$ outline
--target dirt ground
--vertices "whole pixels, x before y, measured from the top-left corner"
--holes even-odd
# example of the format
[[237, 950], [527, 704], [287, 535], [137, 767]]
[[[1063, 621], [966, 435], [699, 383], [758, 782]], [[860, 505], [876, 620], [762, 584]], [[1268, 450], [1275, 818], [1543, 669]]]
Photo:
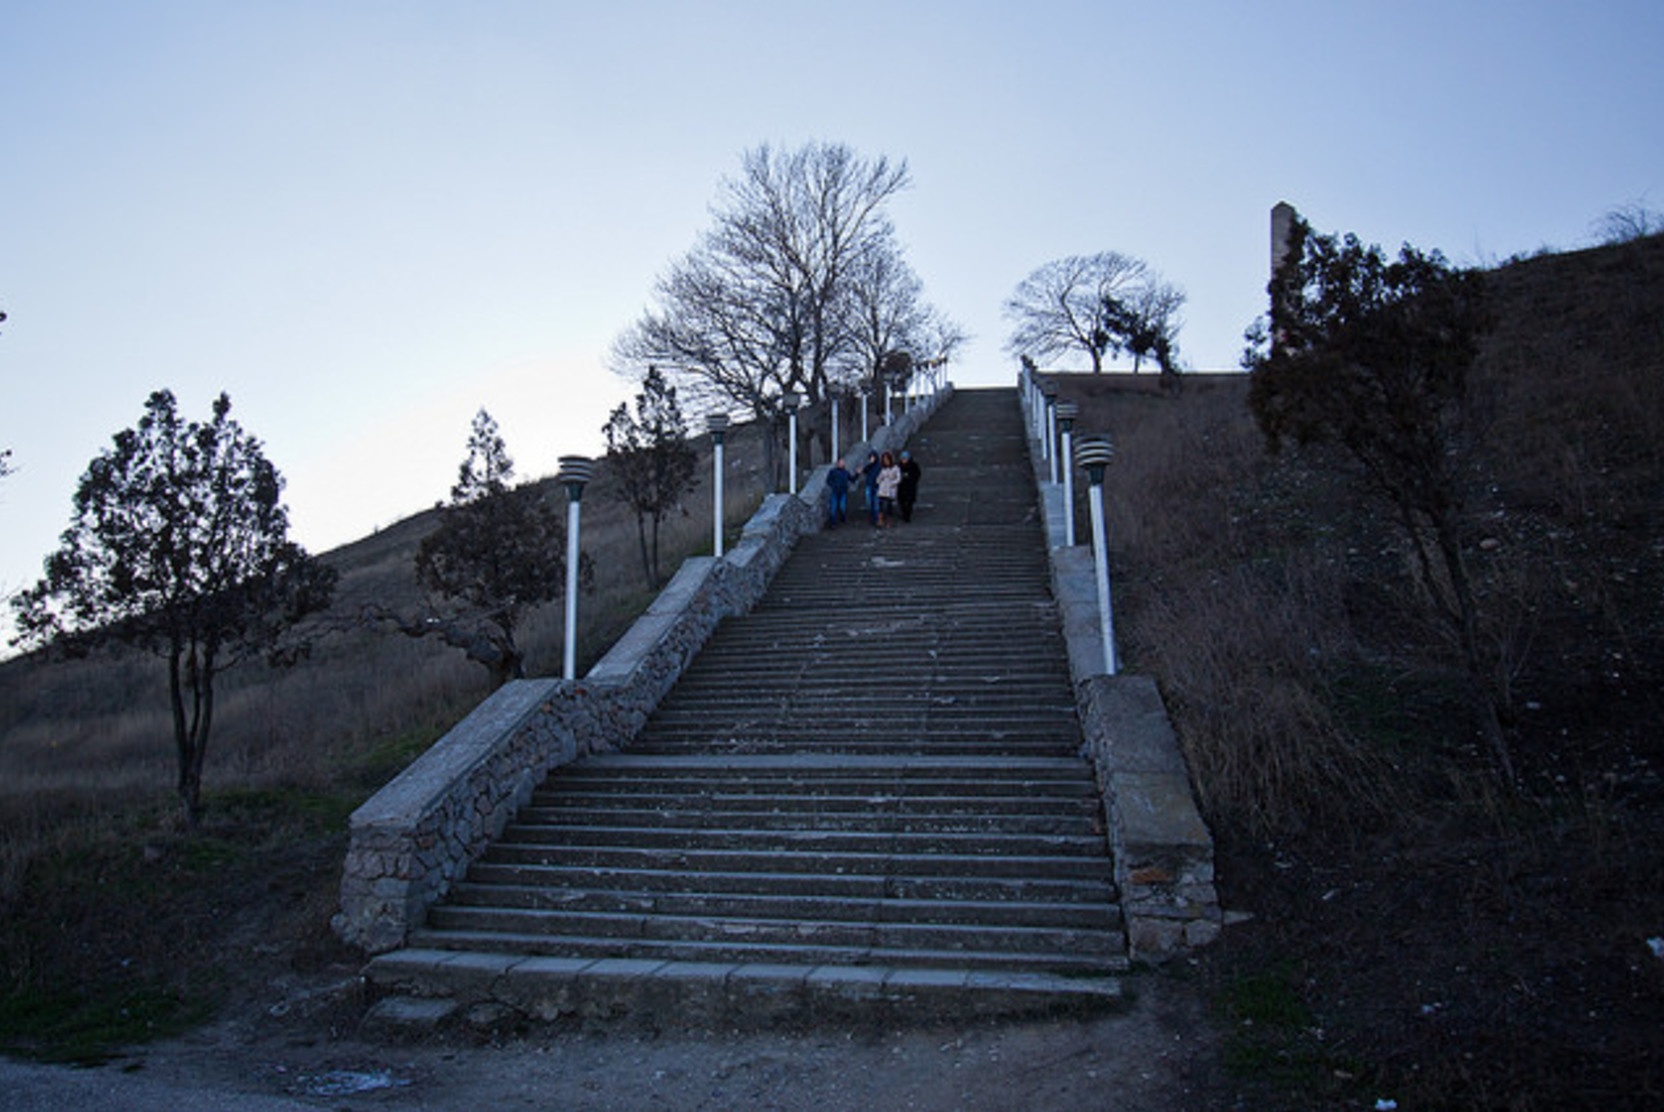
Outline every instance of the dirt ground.
[[1208, 1017], [1202, 990], [1178, 971], [1135, 974], [1126, 980], [1128, 1005], [1122, 1012], [1093, 1018], [910, 1029], [826, 1029], [782, 1034], [540, 1027], [497, 1038], [460, 1032], [404, 1042], [371, 1041], [343, 1031], [362, 1010], [349, 981], [292, 987], [286, 997], [134, 1056], [83, 1070], [0, 1061], [0, 1087], [8, 1109], [89, 1112], [188, 1112], [192, 1109], [518, 1109], [1105, 1109], [1170, 1110], [1231, 1107], [1236, 1103], [1218, 1068], [1220, 1040]]

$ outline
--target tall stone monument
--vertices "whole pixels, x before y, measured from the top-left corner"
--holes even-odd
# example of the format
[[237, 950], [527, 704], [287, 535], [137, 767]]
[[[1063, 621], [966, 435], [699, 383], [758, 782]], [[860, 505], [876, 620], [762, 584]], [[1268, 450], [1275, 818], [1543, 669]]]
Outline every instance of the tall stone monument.
[[1287, 254], [1289, 239], [1293, 224], [1298, 215], [1297, 211], [1291, 204], [1279, 201], [1271, 210], [1271, 233], [1270, 274], [1274, 275]]

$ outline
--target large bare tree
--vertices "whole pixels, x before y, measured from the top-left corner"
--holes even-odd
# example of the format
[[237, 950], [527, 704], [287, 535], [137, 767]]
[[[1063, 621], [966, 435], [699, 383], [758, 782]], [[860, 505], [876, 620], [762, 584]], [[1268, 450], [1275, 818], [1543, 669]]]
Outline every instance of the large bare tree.
[[1057, 360], [1080, 352], [1089, 358], [1093, 373], [1101, 373], [1105, 356], [1119, 354], [1123, 344], [1115, 312], [1125, 294], [1145, 277], [1147, 269], [1142, 261], [1111, 251], [1091, 255], [1071, 256], [1047, 262], [1024, 278], [1006, 304], [1005, 313], [1016, 325], [1006, 347], [1014, 356], [1027, 356], [1037, 361]]
[[835, 375], [860, 362], [860, 291], [881, 258], [892, 268], [903, 266], [885, 205], [911, 182], [906, 162], [863, 158], [841, 143], [813, 143], [786, 152], [764, 145], [743, 154], [740, 175], [723, 181], [712, 210], [713, 224], [693, 249], [670, 265], [654, 286], [655, 305], [614, 342], [614, 364], [633, 378], [654, 364], [675, 378], [693, 404], [722, 409], [740, 408], [756, 419], [775, 420], [783, 394], [796, 392], [812, 410], [820, 411]]

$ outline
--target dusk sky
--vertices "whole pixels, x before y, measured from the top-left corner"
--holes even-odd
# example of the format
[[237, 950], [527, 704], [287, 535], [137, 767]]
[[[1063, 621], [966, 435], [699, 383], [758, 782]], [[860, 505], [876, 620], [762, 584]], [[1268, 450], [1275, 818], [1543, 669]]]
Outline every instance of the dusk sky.
[[611, 341], [650, 304], [654, 279], [710, 225], [709, 206], [747, 148], [832, 141], [909, 163], [914, 183], [890, 212], [928, 298], [975, 337], [948, 373], [963, 386], [1014, 382], [1002, 304], [1025, 274], [1054, 257], [1114, 250], [1141, 258], [1188, 293], [1180, 356], [1194, 370], [1235, 369], [1245, 328], [1263, 309], [1271, 205], [1287, 199], [1323, 231], [1348, 231], [1392, 249], [1406, 241], [1467, 264], [1592, 244], [1602, 214], [1624, 203], [1664, 208], [1664, 4], [1657, 0], [1125, 3], [1116, 0], [740, 2], [317, 0], [0, 0], [0, 424], [16, 473], [0, 482], [0, 592], [30, 585], [66, 523], [77, 478], [158, 387], [172, 388], [186, 416], [204, 419], [221, 389], [284, 476], [296, 539], [321, 552], [446, 498], [476, 409], [493, 412], [524, 477], [551, 473], [561, 453], [598, 453], [608, 411], [636, 389], [606, 368]]

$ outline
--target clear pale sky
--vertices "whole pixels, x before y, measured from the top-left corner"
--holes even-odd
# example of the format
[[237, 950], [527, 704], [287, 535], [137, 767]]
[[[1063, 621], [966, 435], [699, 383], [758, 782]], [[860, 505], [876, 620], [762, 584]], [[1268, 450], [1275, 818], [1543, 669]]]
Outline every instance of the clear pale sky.
[[0, 591], [29, 585], [68, 519], [77, 478], [158, 387], [173, 388], [186, 415], [202, 418], [221, 389], [284, 475], [297, 539], [320, 552], [445, 498], [477, 408], [492, 411], [524, 476], [552, 473], [558, 454], [598, 451], [608, 411], [634, 392], [604, 365], [610, 341], [649, 304], [654, 278], [706, 228], [718, 184], [750, 146], [826, 140], [909, 162], [915, 183], [891, 211], [929, 298], [975, 336], [949, 375], [968, 386], [1013, 382], [1001, 304], [1030, 269], [1063, 255], [1115, 250], [1142, 258], [1189, 293], [1180, 354], [1193, 369], [1234, 369], [1244, 329], [1263, 308], [1271, 205], [1288, 199], [1318, 227], [1394, 247], [1407, 241], [1469, 264], [1591, 243], [1595, 221], [1620, 203], [1664, 204], [1664, 2], [1569, 2], [968, 0], [666, 2], [527, 0], [0, 0], [0, 311], [0, 439], [18, 472], [0, 483]]

